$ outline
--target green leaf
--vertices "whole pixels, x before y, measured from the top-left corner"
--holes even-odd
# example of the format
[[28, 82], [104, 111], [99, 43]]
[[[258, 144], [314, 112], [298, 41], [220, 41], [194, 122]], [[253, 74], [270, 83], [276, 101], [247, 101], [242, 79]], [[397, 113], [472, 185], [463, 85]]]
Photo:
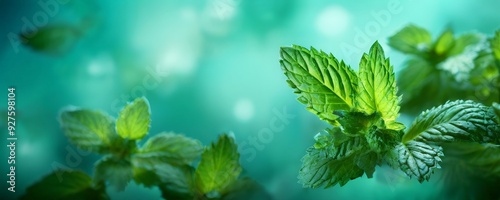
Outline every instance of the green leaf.
[[434, 45], [434, 50], [437, 55], [445, 55], [454, 45], [454, 37], [453, 33], [451, 29], [447, 29], [447, 30], [443, 32], [435, 42]]
[[483, 144], [459, 142], [460, 143], [450, 143], [445, 145], [445, 151], [446, 157], [443, 161], [451, 165], [457, 165], [459, 162], [464, 169], [461, 169], [460, 172], [463, 176], [467, 174], [485, 178], [486, 179], [496, 179], [500, 178], [500, 145], [496, 144], [487, 143]]
[[162, 182], [159, 186], [162, 192], [162, 196], [167, 199], [193, 199], [192, 197], [194, 193], [194, 175], [195, 169], [192, 167], [187, 165], [181, 166], [173, 166], [166, 164], [164, 164], [156, 167], [156, 172], [162, 180]]
[[146, 98], [142, 97], [144, 98], [139, 98], [135, 100], [131, 103], [127, 104], [120, 113], [116, 123], [116, 128], [118, 133], [122, 138], [127, 139], [135, 140], [140, 139], [147, 135], [150, 125], [150, 116], [151, 114], [149, 104]]
[[271, 195], [266, 191], [264, 187], [255, 181], [249, 178], [243, 178], [238, 180], [233, 184], [224, 192], [226, 194], [221, 197], [222, 200], [242, 200], [240, 199], [249, 200], [269, 200], [273, 199]]
[[461, 35], [455, 39], [453, 47], [449, 49], [448, 56], [452, 56], [463, 53], [466, 48], [475, 45], [477, 45], [484, 41], [485, 36], [481, 34], [475, 33], [467, 33], [469, 34], [465, 34]]
[[396, 83], [393, 68], [390, 64], [389, 59], [385, 58], [383, 50], [379, 43], [375, 42], [371, 48], [369, 54], [364, 54], [360, 62], [358, 96], [356, 96], [357, 110], [365, 113], [369, 115], [379, 112], [387, 128], [397, 130], [402, 127], [394, 123], [399, 114], [399, 108], [398, 104], [400, 99], [397, 95]]
[[107, 156], [96, 162], [94, 170], [94, 182], [107, 181], [111, 185], [115, 187], [119, 191], [123, 191], [133, 177], [133, 171], [131, 163], [128, 160], [114, 157], [115, 156]]
[[495, 116], [492, 110], [487, 107], [469, 100], [468, 101], [459, 100], [455, 101], [449, 102], [445, 104], [431, 109], [424, 112], [416, 118], [412, 125], [405, 134], [402, 140], [404, 144], [412, 140], [416, 140], [434, 142], [465, 141], [484, 143], [485, 142], [497, 142], [499, 137], [499, 128], [495, 121]]
[[415, 54], [420, 54], [425, 51], [427, 51], [430, 47], [432, 40], [430, 33], [426, 30], [422, 28], [412, 24], [410, 24], [392, 36], [388, 40], [388, 45], [395, 49], [404, 53]]
[[36, 32], [29, 34], [24, 33], [20, 34], [20, 38], [24, 45], [34, 50], [45, 53], [53, 55], [60, 55], [69, 51], [76, 43], [81, 36], [83, 32], [77, 27], [71, 25], [63, 24], [58, 25], [52, 25], [37, 27]]
[[496, 30], [494, 37], [491, 39], [490, 44], [492, 50], [494, 55], [497, 60], [500, 60], [500, 30], [498, 30], [497, 32]]
[[82, 109], [75, 109], [71, 110], [66, 110], [61, 112], [59, 121], [64, 132], [70, 141], [81, 149], [97, 153], [103, 153], [108, 151], [109, 146], [113, 143], [117, 136], [114, 129], [114, 119], [107, 115], [101, 112]]
[[19, 198], [22, 200], [49, 199], [58, 200], [83, 200], [90, 199], [105, 200], [109, 199], [105, 192], [104, 185], [96, 188], [93, 187], [91, 178], [83, 172], [79, 171], [55, 171], [41, 180], [28, 187], [25, 194]]
[[397, 85], [399, 90], [404, 92], [403, 94], [404, 98], [402, 98], [402, 104], [408, 102], [414, 98], [418, 98], [422, 93], [426, 92], [422, 90], [426, 85], [431, 84], [435, 81], [432, 80], [433, 77], [432, 74], [436, 73], [433, 66], [425, 60], [419, 59], [411, 59], [405, 62], [405, 66], [398, 74]]
[[500, 104], [498, 103], [493, 103], [492, 107], [494, 112], [496, 116], [496, 121], [499, 125], [500, 123]]
[[350, 111], [354, 106], [354, 98], [357, 86], [357, 78], [354, 71], [342, 61], [339, 62], [333, 55], [320, 52], [313, 48], [311, 50], [298, 46], [291, 47], [282, 47], [280, 52], [281, 58], [280, 63], [285, 74], [288, 78], [287, 82], [300, 96], [299, 101], [307, 105], [307, 109], [331, 124], [337, 124], [336, 119], [338, 118], [332, 112], [336, 110], [343, 110]]
[[306, 155], [302, 159], [302, 167], [299, 173], [299, 182], [305, 187], [315, 188], [322, 187], [326, 188], [334, 186], [337, 184], [344, 185], [351, 180], [362, 176], [364, 172], [362, 168], [358, 167], [355, 160], [355, 155], [351, 154], [345, 156], [337, 159], [330, 157], [323, 151], [313, 148], [309, 148]]
[[212, 143], [210, 147], [205, 150], [201, 156], [201, 160], [195, 173], [195, 178], [198, 191], [202, 194], [212, 193], [214, 192], [219, 193], [234, 182], [238, 177], [242, 170], [238, 160], [240, 156], [237, 150], [237, 146], [232, 138], [226, 135], [221, 135], [216, 143]]
[[394, 151], [394, 155], [399, 163], [400, 169], [404, 172], [410, 177], [416, 177], [420, 183], [425, 180], [429, 180], [430, 176], [433, 172], [433, 168], [440, 168], [438, 162], [441, 162], [440, 156], [443, 156], [442, 149], [441, 147], [432, 146], [420, 141], [410, 141], [406, 143], [401, 143], [395, 147]]
[[191, 139], [179, 134], [169, 133], [161, 133], [156, 135], [149, 139], [139, 151], [132, 156], [132, 162], [135, 166], [139, 166], [148, 169], [152, 169], [155, 165], [167, 163], [177, 165], [189, 164], [201, 154], [203, 150], [203, 147], [199, 141], [194, 139]]

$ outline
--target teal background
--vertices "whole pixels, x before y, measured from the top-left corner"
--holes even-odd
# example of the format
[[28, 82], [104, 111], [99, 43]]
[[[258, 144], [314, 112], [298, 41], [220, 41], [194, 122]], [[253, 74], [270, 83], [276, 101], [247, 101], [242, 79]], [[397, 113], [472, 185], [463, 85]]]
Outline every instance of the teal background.
[[[275, 199], [424, 199], [441, 197], [439, 176], [433, 176], [429, 182], [421, 183], [385, 166], [377, 168], [373, 179], [363, 177], [349, 182], [346, 186], [327, 189], [303, 189], [296, 179], [306, 147], [313, 145], [313, 135], [329, 126], [304, 109], [286, 83], [279, 64], [279, 47], [294, 44], [313, 47], [330, 52], [356, 69], [362, 53], [367, 51], [375, 39], [381, 43], [397, 72], [405, 57], [391, 50], [386, 43], [388, 37], [409, 23], [427, 28], [435, 36], [449, 26], [457, 33], [476, 31], [490, 35], [499, 28], [498, 1], [490, 0], [438, 1], [391, 0], [383, 1], [336, 1], [260, 0], [146, 1], [66, 1], [62, 2], [41, 0], [41, 2], [56, 2], [58, 9], [43, 25], [63, 25], [77, 28], [82, 33], [67, 40], [71, 45], [58, 54], [33, 50], [17, 43], [9, 37], [9, 33], [19, 34], [25, 25], [24, 17], [33, 23], [33, 17], [42, 12], [49, 14], [35, 1], [0, 1], [1, 18], [0, 41], [0, 97], [4, 97], [1, 114], [6, 115], [7, 86], [16, 87], [17, 131], [16, 196], [22, 194], [27, 187], [60, 166], [92, 172], [93, 164], [100, 156], [76, 151], [76, 146], [70, 145], [60, 129], [57, 117], [60, 110], [69, 105], [106, 111], [115, 117], [122, 105], [138, 96], [149, 98], [152, 114], [150, 136], [163, 131], [173, 131], [198, 139], [207, 145], [222, 133], [232, 133], [239, 145], [244, 174], [258, 180]], [[108, 191], [112, 199], [160, 199], [159, 189], [149, 189], [131, 183], [124, 192]], [[2, 144], [1, 173], [7, 173], [7, 148]], [[284, 109], [292, 117], [275, 122], [282, 127], [272, 129], [271, 125]], [[403, 114], [400, 120], [408, 124], [413, 119]], [[2, 115], [1, 132], [6, 135], [5, 121]], [[262, 135], [267, 129], [272, 131], [266, 139]], [[251, 145], [252, 137], [259, 143], [255, 146]]]

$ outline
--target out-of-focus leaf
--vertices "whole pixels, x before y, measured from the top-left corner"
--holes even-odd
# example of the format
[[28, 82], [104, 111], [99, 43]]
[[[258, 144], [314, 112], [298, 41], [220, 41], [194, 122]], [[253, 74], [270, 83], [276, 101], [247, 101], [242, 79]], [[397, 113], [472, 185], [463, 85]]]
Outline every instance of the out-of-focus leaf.
[[59, 25], [51, 25], [37, 28], [36, 32], [30, 33], [24, 33], [20, 34], [20, 38], [23, 43], [28, 47], [36, 51], [54, 55], [60, 55], [69, 51], [76, 43], [82, 35], [82, 31], [77, 27], [64, 24]]
[[258, 183], [253, 180], [249, 178], [244, 178], [237, 180], [237, 181], [227, 188], [227, 190], [223, 192], [225, 194], [220, 198], [223, 200], [269, 200], [273, 199], [271, 195], [265, 190], [265, 188]]
[[443, 55], [447, 54], [449, 50], [453, 47], [455, 42], [453, 33], [451, 29], [448, 29], [442, 33], [435, 42], [434, 45], [434, 50], [437, 55]]
[[103, 200], [107, 200], [110, 198], [105, 194], [105, 189], [103, 185], [95, 188], [92, 185], [92, 179], [86, 174], [80, 171], [56, 171], [27, 188], [26, 193], [19, 198], [22, 200], [51, 199], [56, 200], [85, 200], [90, 199]]
[[154, 136], [147, 141], [139, 151], [132, 156], [132, 163], [136, 166], [140, 166], [147, 169], [152, 169], [155, 165], [167, 163], [176, 165], [180, 165], [189, 164], [201, 154], [203, 150], [203, 147], [199, 141], [194, 139], [189, 138], [179, 134], [169, 133], [161, 133]]
[[425, 29], [412, 24], [408, 25], [388, 39], [388, 44], [393, 48], [404, 53], [414, 54], [419, 55], [424, 52], [429, 50], [432, 41], [430, 33]]
[[116, 124], [116, 129], [118, 133], [122, 138], [126, 139], [135, 140], [140, 139], [147, 135], [150, 127], [150, 121], [151, 121], [150, 117], [151, 113], [149, 105], [147, 99], [143, 97], [144, 98], [138, 98], [131, 103], [127, 104], [122, 110], [119, 114]]
[[82, 109], [74, 109], [72, 110], [66, 110], [61, 112], [59, 121], [64, 132], [70, 141], [81, 149], [97, 153], [109, 152], [109, 148], [116, 139], [117, 136], [114, 129], [114, 119], [107, 115], [101, 112]]
[[162, 192], [162, 196], [167, 199], [192, 199], [193, 194], [195, 194], [194, 181], [194, 177], [195, 169], [192, 167], [187, 165], [181, 166], [172, 166], [167, 164], [163, 164], [156, 167], [155, 172], [160, 177], [161, 181], [159, 187]]
[[287, 81], [292, 88], [296, 90], [295, 92], [300, 94], [299, 101], [307, 105], [307, 109], [331, 124], [337, 124], [336, 119], [338, 118], [332, 113], [337, 110], [350, 111], [354, 106], [354, 98], [357, 86], [357, 77], [354, 71], [342, 61], [339, 62], [333, 55], [320, 52], [313, 48], [309, 50], [303, 47], [297, 46], [291, 47], [282, 47], [280, 52], [281, 58], [280, 62], [283, 70], [288, 79]]
[[468, 48], [472, 47], [478, 44], [484, 40], [485, 36], [481, 34], [475, 33], [469, 33], [458, 36], [454, 41], [454, 44], [452, 48], [448, 50], [447, 56], [453, 56], [464, 52], [465, 49]]
[[110, 185], [114, 187], [119, 191], [123, 191], [133, 177], [133, 169], [131, 164], [129, 160], [117, 158], [113, 156], [107, 156], [96, 162], [94, 170], [94, 182], [101, 182], [99, 181], [109, 182]]
[[195, 183], [200, 194], [215, 193], [222, 195], [221, 192], [223, 191], [237, 179], [242, 169], [239, 162], [239, 158], [240, 156], [237, 150], [237, 146], [232, 138], [226, 135], [221, 135], [216, 143], [213, 143], [202, 153], [201, 160], [195, 172]]
[[493, 38], [492, 40], [491, 38], [490, 45], [494, 55], [497, 60], [500, 60], [500, 30], [497, 30]]

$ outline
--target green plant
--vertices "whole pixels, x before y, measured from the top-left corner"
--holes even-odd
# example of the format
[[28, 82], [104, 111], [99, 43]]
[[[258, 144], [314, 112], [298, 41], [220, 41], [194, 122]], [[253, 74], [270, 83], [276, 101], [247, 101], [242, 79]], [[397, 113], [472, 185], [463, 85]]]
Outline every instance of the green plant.
[[500, 31], [496, 32], [493, 37], [489, 38], [485, 35], [478, 33], [468, 33], [455, 36], [451, 29], [445, 30], [438, 38], [433, 41], [430, 33], [423, 28], [410, 24], [389, 38], [388, 43], [391, 47], [409, 56], [403, 68], [399, 74], [397, 82], [400, 89], [405, 98], [401, 102], [403, 111], [416, 114], [422, 110], [442, 104], [449, 100], [464, 99], [471, 99], [489, 105], [493, 102], [500, 102], [500, 94], [498, 90], [500, 86]]
[[[124, 107], [116, 120], [110, 116], [99, 111], [72, 108], [63, 111], [60, 116], [60, 122], [65, 134], [72, 143], [84, 150], [104, 155], [101, 159], [96, 162], [92, 178], [83, 172], [79, 171], [56, 171], [28, 188], [26, 194], [20, 199], [109, 199], [105, 191], [108, 185], [120, 190], [124, 190], [128, 183], [132, 180], [147, 187], [159, 186], [162, 196], [167, 199], [265, 199], [269, 198], [260, 185], [248, 178], [240, 178], [241, 168], [236, 144], [232, 138], [226, 135], [221, 135], [216, 142], [205, 148], [198, 140], [192, 139], [179, 134], [162, 132], [151, 137], [139, 147], [138, 142], [148, 134], [150, 123], [150, 109], [148, 101], [144, 98], [138, 98]], [[192, 163], [201, 157], [197, 166]], [[253, 192], [254, 196], [247, 194]]]
[[[310, 50], [300, 46], [282, 47], [280, 51], [281, 58], [280, 63], [289, 85], [299, 95], [298, 100], [307, 105], [307, 109], [333, 126], [315, 136], [316, 143], [309, 148], [302, 160], [302, 167], [299, 173], [299, 182], [306, 187], [330, 187], [338, 184], [342, 186], [350, 180], [360, 177], [364, 174], [371, 178], [376, 166], [385, 163], [401, 170], [410, 177], [416, 177], [419, 182], [429, 179], [434, 169], [439, 168], [443, 151], [442, 145], [458, 142], [483, 145], [500, 144], [500, 129], [494, 109], [475, 102], [462, 100], [450, 101], [421, 113], [405, 132], [405, 126], [397, 121], [401, 97], [397, 96], [396, 80], [393, 68], [378, 42], [375, 42], [370, 49], [369, 53], [362, 56], [357, 73], [342, 61], [338, 61], [333, 55], [311, 48]], [[500, 164], [500, 157], [493, 161]]]

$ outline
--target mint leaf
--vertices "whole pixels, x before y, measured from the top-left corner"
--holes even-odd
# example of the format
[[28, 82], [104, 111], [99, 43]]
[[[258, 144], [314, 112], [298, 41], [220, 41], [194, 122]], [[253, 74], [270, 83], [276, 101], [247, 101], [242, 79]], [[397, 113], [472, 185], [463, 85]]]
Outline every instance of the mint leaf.
[[496, 121], [499, 125], [500, 123], [500, 104], [498, 103], [493, 103], [492, 108], [496, 116]]
[[468, 47], [470, 48], [483, 42], [485, 36], [481, 34], [475, 33], [467, 33], [469, 34], [464, 34], [459, 36], [454, 40], [454, 44], [453, 47], [448, 50], [448, 56], [452, 56], [463, 53]]
[[182, 135], [171, 133], [161, 133], [154, 136], [147, 141], [139, 151], [132, 156], [132, 162], [135, 166], [139, 166], [148, 169], [152, 169], [155, 165], [160, 164], [167, 163], [177, 165], [189, 164], [201, 154], [203, 150], [203, 147], [199, 141], [192, 139], [186, 137]]
[[162, 196], [168, 199], [193, 199], [192, 197], [194, 193], [194, 175], [195, 169], [192, 167], [187, 165], [181, 166], [172, 166], [167, 164], [163, 164], [156, 167], [156, 173], [158, 174], [162, 181], [159, 187], [162, 192]]
[[202, 194], [212, 193], [214, 192], [219, 193], [234, 182], [238, 177], [242, 170], [238, 160], [240, 156], [237, 150], [237, 146], [232, 138], [226, 135], [221, 135], [216, 143], [213, 143], [202, 153], [201, 160], [195, 172], [195, 180], [198, 191]]
[[394, 159], [398, 161], [400, 169], [404, 172], [410, 177], [416, 177], [420, 183], [425, 180], [429, 180], [430, 176], [433, 172], [432, 170], [435, 168], [440, 168], [438, 162], [441, 162], [440, 156], [443, 156], [442, 148], [440, 147], [432, 146], [420, 141], [410, 141], [406, 143], [402, 143], [396, 146], [394, 150], [395, 157]]
[[117, 136], [114, 129], [113, 118], [101, 112], [82, 109], [75, 109], [73, 110], [66, 110], [60, 113], [60, 123], [65, 134], [72, 143], [84, 150], [96, 153], [100, 153], [109, 152], [108, 148]]
[[118, 133], [122, 138], [127, 139], [135, 140], [143, 138], [148, 133], [150, 125], [150, 117], [151, 113], [148, 101], [144, 98], [138, 98], [131, 103], [127, 104], [120, 113], [116, 123], [116, 129]]
[[432, 40], [430, 33], [426, 30], [422, 28], [412, 24], [410, 24], [392, 36], [388, 40], [388, 45], [395, 49], [404, 53], [415, 54], [421, 54], [429, 49], [431, 44]]
[[269, 200], [273, 199], [271, 195], [267, 193], [267, 192], [264, 187], [255, 181], [249, 178], [243, 178], [238, 180], [230, 186], [227, 189], [224, 193], [224, 195], [220, 198], [223, 200], [242, 200], [240, 199], [249, 200]]
[[356, 96], [356, 109], [369, 115], [376, 113], [379, 113], [384, 121], [387, 129], [401, 130], [404, 127], [395, 122], [398, 116], [399, 108], [398, 104], [400, 99], [397, 95], [396, 83], [393, 68], [390, 64], [389, 59], [385, 58], [383, 50], [379, 43], [375, 42], [370, 49], [369, 54], [364, 54], [360, 62], [358, 96]]
[[497, 31], [496, 31], [494, 36], [490, 41], [490, 45], [494, 55], [497, 60], [500, 60], [500, 30], [499, 30]]
[[118, 191], [123, 191], [133, 176], [133, 171], [131, 163], [128, 160], [124, 159], [117, 158], [113, 156], [107, 156], [96, 162], [94, 170], [94, 181], [97, 182], [104, 181], [104, 182], [108, 181], [110, 185], [114, 186]]
[[309, 148], [306, 155], [302, 159], [302, 167], [299, 173], [299, 182], [305, 187], [317, 188], [322, 187], [326, 188], [334, 186], [337, 184], [344, 185], [349, 181], [356, 178], [361, 177], [364, 173], [362, 169], [355, 164], [355, 155], [351, 154], [337, 159], [329, 156], [320, 150], [313, 148]]
[[445, 55], [454, 45], [454, 37], [453, 33], [451, 29], [448, 29], [442, 33], [435, 42], [434, 45], [434, 50], [437, 55]]
[[468, 101], [459, 100], [455, 101], [449, 102], [445, 104], [431, 109], [424, 112], [416, 118], [412, 125], [405, 134], [402, 140], [404, 144], [412, 140], [416, 140], [432, 142], [466, 141], [483, 143], [486, 142], [498, 142], [499, 128], [495, 121], [495, 116], [492, 110], [487, 107], [469, 100]]
[[450, 143], [445, 145], [445, 150], [446, 158], [444, 162], [449, 165], [455, 165], [460, 164], [462, 169], [456, 170], [463, 175], [473, 175], [477, 177], [482, 177], [486, 179], [496, 178], [500, 178], [500, 145], [496, 144], [486, 143], [482, 144], [476, 143], [469, 143], [462, 142], [458, 143]]
[[[26, 192], [27, 193], [20, 197], [21, 200], [48, 199], [61, 200], [81, 200], [90, 199], [105, 200], [109, 199], [105, 192], [105, 187], [93, 188], [91, 178], [83, 172], [79, 171], [55, 171], [34, 184], [27, 188]], [[58, 174], [63, 174], [59, 176]]]
[[357, 84], [357, 78], [354, 71], [342, 61], [339, 62], [333, 55], [320, 52], [313, 48], [309, 50], [303, 47], [297, 46], [291, 47], [282, 47], [280, 52], [281, 58], [280, 63], [285, 74], [288, 78], [287, 83], [301, 96], [297, 99], [302, 103], [307, 105], [307, 109], [331, 124], [337, 124], [336, 119], [338, 118], [332, 112], [336, 110], [343, 110], [350, 111], [354, 106], [354, 96], [356, 92]]

